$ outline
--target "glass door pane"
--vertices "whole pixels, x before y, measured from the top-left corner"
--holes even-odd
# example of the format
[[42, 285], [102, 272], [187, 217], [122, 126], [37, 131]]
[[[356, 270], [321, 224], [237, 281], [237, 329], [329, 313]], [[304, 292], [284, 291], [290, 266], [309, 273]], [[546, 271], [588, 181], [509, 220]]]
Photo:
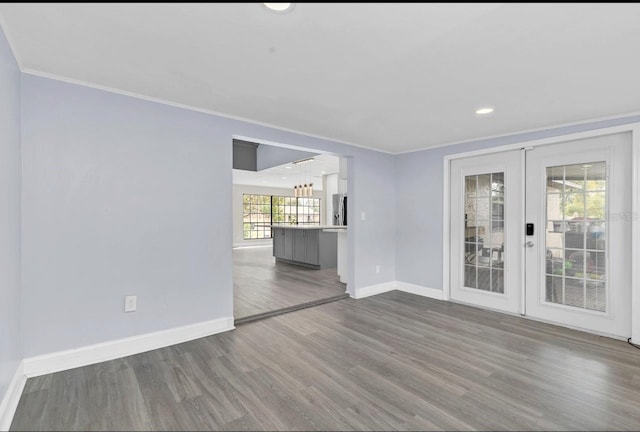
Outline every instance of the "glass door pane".
[[464, 287], [504, 294], [504, 288], [504, 220], [505, 216], [504, 205], [504, 172], [466, 176], [465, 181], [464, 212], [464, 261], [465, 265], [464, 278]]
[[545, 301], [580, 308], [605, 312], [607, 307], [606, 302], [606, 264], [607, 252], [606, 243], [607, 219], [606, 215], [607, 197], [606, 162], [601, 161], [580, 164], [546, 167], [546, 231], [545, 235], [546, 259], [546, 286]]

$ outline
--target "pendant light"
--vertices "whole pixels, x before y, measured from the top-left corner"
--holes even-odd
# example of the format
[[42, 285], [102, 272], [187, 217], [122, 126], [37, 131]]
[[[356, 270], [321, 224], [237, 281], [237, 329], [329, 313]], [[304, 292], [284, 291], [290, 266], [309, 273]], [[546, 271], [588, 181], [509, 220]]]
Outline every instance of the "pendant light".
[[311, 170], [309, 165], [308, 167], [308, 163], [313, 161], [313, 158], [309, 158], [303, 160], [292, 162], [293, 165], [300, 165], [299, 170], [299, 177], [300, 183], [294, 186], [294, 197], [298, 198], [301, 197], [309, 197], [313, 196], [313, 184], [311, 181]]
[[[307, 176], [306, 174], [307, 168], [306, 162], [302, 162], [303, 181], [306, 181]], [[302, 197], [306, 197], [307, 193], [307, 186], [306, 182], [302, 185]]]

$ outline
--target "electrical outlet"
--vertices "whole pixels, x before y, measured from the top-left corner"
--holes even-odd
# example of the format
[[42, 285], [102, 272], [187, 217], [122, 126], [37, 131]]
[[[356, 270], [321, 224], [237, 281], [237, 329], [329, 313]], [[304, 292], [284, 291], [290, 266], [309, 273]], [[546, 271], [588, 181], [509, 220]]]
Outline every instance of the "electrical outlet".
[[361, 213], [361, 220], [364, 221], [366, 220], [366, 215], [364, 211], [362, 212]]
[[375, 269], [376, 271], [376, 273], [380, 273], [381, 268], [380, 265], [376, 265]]
[[125, 307], [124, 311], [127, 312], [132, 312], [136, 311], [137, 307], [137, 296], [126, 296], [125, 299]]

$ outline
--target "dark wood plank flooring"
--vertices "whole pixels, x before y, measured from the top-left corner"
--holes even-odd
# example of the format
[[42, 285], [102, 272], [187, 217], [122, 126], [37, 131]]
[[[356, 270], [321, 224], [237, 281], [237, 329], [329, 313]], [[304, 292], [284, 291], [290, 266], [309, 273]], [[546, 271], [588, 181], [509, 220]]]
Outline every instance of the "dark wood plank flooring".
[[238, 319], [274, 311], [345, 294], [346, 285], [340, 282], [335, 268], [331, 269], [315, 270], [284, 263], [276, 263], [270, 247], [239, 248], [233, 249], [234, 279], [234, 317]]
[[233, 331], [129, 357], [27, 380], [11, 430], [620, 430], [640, 430], [640, 351], [623, 342], [520, 318], [395, 291], [360, 300], [347, 299], [247, 324]]

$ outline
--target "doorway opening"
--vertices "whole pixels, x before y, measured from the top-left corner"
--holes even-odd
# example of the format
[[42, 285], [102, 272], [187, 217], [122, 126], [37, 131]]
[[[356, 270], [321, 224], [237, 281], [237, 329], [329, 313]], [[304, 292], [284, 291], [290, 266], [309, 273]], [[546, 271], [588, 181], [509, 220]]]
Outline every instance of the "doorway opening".
[[347, 214], [348, 209], [347, 186], [348, 182], [347, 159], [338, 155], [324, 153], [247, 138], [233, 138], [233, 262], [234, 318], [237, 325], [293, 311], [347, 298]]

